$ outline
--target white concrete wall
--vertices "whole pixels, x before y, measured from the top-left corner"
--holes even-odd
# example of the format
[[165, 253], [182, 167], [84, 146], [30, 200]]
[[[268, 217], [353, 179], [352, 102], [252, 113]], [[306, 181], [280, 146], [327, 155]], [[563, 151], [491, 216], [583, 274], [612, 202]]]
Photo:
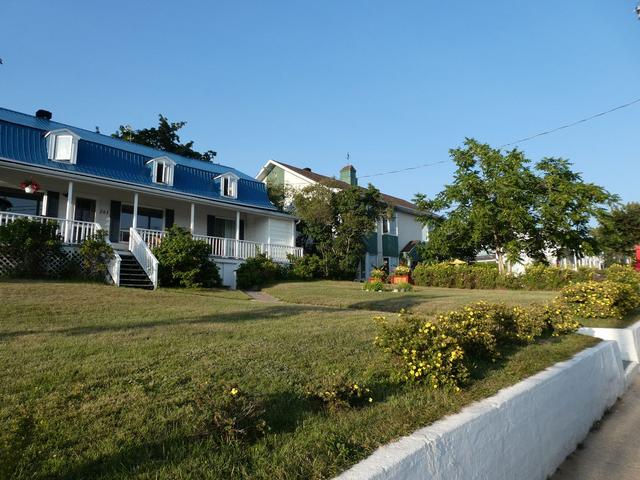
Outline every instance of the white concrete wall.
[[449, 480], [546, 480], [586, 436], [590, 428], [624, 391], [625, 381], [618, 345], [613, 342], [603, 342], [598, 345], [498, 393], [494, 396], [466, 407], [460, 413], [447, 417], [396, 442], [380, 448], [371, 456], [337, 478], [341, 480], [410, 480], [414, 479]]
[[640, 362], [640, 321], [627, 328], [599, 328], [583, 327], [579, 329], [579, 333], [585, 335], [599, 338], [605, 340], [611, 340], [617, 342], [621, 352], [621, 356], [623, 360], [633, 362]]
[[243, 261], [241, 260], [214, 258], [215, 263], [218, 267], [223, 286], [228, 287], [232, 289], [236, 289], [236, 271]]

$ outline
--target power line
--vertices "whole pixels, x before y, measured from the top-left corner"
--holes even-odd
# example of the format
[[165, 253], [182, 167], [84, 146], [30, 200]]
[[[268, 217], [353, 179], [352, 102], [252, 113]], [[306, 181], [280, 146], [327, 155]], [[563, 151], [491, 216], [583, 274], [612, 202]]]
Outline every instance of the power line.
[[[504, 144], [499, 147], [501, 149], [513, 145], [521, 143], [565, 129], [578, 125], [608, 114], [631, 106], [640, 103], [640, 98], [639, 98], [629, 102], [579, 120], [565, 125], [560, 126], [550, 130], [545, 131]], [[361, 175], [360, 178], [368, 178], [404, 172], [437, 165], [450, 162], [450, 160], [443, 160], [441, 161], [433, 162], [395, 170], [366, 175]]]
[[367, 178], [385, 175], [404, 172], [406, 171], [419, 169], [422, 168], [450, 162], [448, 158], [447, 160], [443, 160], [435, 162], [405, 168], [401, 169], [383, 172], [374, 174], [364, 175], [360, 175], [359, 178]]
[[581, 124], [624, 108], [626, 108], [635, 104], [640, 103], [640, 98], [639, 98], [627, 103], [596, 114], [571, 123], [546, 131], [527, 137], [502, 145], [498, 148], [502, 148], [520, 143], [527, 141], [565, 129]]

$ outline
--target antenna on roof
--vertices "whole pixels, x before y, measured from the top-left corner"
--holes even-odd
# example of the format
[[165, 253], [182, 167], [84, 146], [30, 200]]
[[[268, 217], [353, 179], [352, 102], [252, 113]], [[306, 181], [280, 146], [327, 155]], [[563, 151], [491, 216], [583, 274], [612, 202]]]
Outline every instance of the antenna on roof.
[[100, 134], [100, 130], [99, 126], [95, 126], [95, 133]]
[[346, 160], [349, 161], [350, 159], [350, 154], [348, 151], [346, 155]]

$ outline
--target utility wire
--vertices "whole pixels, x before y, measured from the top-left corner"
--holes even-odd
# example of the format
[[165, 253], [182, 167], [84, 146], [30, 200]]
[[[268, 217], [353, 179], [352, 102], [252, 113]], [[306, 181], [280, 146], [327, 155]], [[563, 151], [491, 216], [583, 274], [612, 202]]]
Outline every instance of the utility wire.
[[[509, 143], [504, 144], [499, 147], [500, 149], [517, 144], [521, 143], [565, 129], [578, 125], [608, 114], [631, 106], [640, 103], [640, 98], [639, 98], [629, 102], [579, 120], [565, 125], [560, 126], [550, 130], [541, 132]], [[368, 178], [404, 172], [437, 165], [450, 162], [450, 160], [443, 160], [441, 161], [433, 162], [405, 168], [372, 174], [358, 176], [361, 178]]]

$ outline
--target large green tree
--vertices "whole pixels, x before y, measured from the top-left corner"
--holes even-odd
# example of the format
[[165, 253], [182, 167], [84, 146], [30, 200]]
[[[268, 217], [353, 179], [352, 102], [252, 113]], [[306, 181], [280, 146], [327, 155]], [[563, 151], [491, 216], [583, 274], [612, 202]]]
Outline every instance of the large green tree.
[[382, 200], [380, 193], [376, 188], [370, 185], [366, 188], [354, 187], [343, 189], [332, 188], [327, 185], [315, 184], [293, 193], [293, 212], [301, 221], [299, 227], [310, 254], [316, 254], [321, 258], [325, 276], [331, 278], [341, 278], [352, 279], [356, 275], [358, 265], [366, 251], [365, 237], [375, 231], [377, 221], [385, 212], [387, 207]]
[[[506, 261], [516, 261], [524, 254], [544, 262], [548, 251], [560, 256], [568, 249], [580, 256], [595, 250], [595, 242], [589, 228], [590, 221], [603, 211], [604, 205], [617, 199], [601, 187], [583, 181], [580, 175], [572, 171], [568, 160], [547, 158], [532, 166], [524, 153], [516, 149], [504, 152], [472, 139], [466, 139], [463, 147], [450, 150], [450, 155], [457, 168], [452, 182], [431, 200], [422, 195], [416, 196], [416, 202], [420, 209], [430, 212], [443, 212], [444, 219], [436, 223], [430, 238], [435, 240], [434, 246], [426, 248], [426, 252], [437, 259], [462, 253], [464, 257], [484, 250], [496, 253], [499, 270], [504, 273]], [[422, 220], [433, 224], [433, 219], [425, 215]]]
[[112, 137], [118, 138], [155, 148], [164, 151], [181, 155], [188, 158], [206, 161], [212, 161], [217, 153], [210, 150], [201, 153], [193, 149], [193, 141], [181, 143], [178, 131], [186, 125], [185, 121], [177, 122], [169, 122], [167, 118], [160, 114], [158, 126], [154, 127], [135, 130], [128, 126], [121, 125], [117, 132], [113, 133]]
[[640, 203], [632, 202], [626, 204], [613, 207], [610, 211], [602, 213], [599, 218], [599, 226], [596, 230], [595, 234], [599, 244], [608, 262], [613, 262], [622, 261], [629, 257], [634, 255], [635, 246], [640, 244]]

